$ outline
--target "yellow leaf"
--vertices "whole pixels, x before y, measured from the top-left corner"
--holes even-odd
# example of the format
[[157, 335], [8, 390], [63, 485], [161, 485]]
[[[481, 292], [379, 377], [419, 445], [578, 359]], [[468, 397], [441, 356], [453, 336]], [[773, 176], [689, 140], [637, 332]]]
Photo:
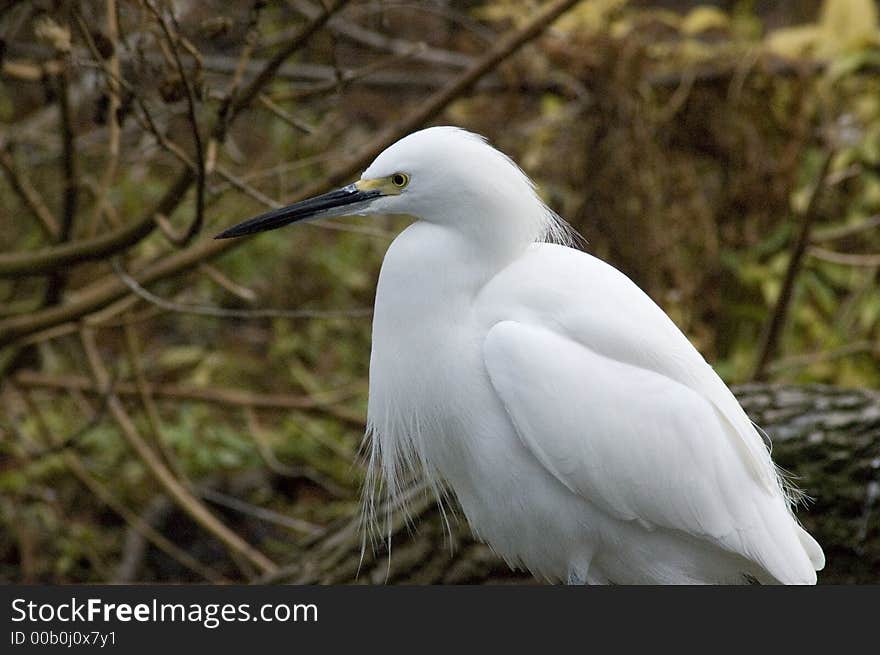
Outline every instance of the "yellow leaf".
[[825, 0], [822, 6], [819, 23], [823, 32], [823, 39], [827, 40], [829, 45], [833, 43], [842, 49], [867, 43], [876, 39], [878, 30], [878, 12], [874, 0]]
[[880, 20], [874, 0], [825, 0], [822, 6], [819, 23], [775, 30], [766, 36], [765, 43], [769, 50], [784, 57], [795, 58], [806, 56], [815, 56], [821, 58], [831, 58], [863, 49], [867, 47], [880, 45]]
[[595, 32], [606, 28], [615, 14], [619, 12], [627, 4], [629, 0], [594, 0], [590, 2], [581, 3], [561, 17], [554, 26], [559, 30], [569, 32], [577, 32], [583, 30], [589, 32]]
[[690, 11], [682, 20], [680, 28], [683, 33], [692, 36], [698, 35], [712, 31], [716, 31], [727, 32], [730, 25], [730, 20], [724, 12], [714, 7], [702, 6], [698, 6]]
[[860, 49], [878, 43], [878, 13], [874, 0], [825, 0], [822, 7], [819, 24], [821, 33], [817, 55], [828, 57]]
[[814, 54], [819, 40], [820, 28], [815, 25], [805, 25], [775, 30], [767, 35], [765, 42], [766, 48], [774, 54], [784, 57], [794, 59]]

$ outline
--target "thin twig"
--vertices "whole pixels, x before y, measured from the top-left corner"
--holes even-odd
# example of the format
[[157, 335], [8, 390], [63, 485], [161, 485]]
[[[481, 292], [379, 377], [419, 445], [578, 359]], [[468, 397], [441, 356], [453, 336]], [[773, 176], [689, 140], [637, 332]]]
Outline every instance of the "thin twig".
[[58, 238], [59, 242], [65, 242], [70, 239], [77, 210], [79, 187], [77, 157], [75, 141], [74, 119], [72, 112], [69, 84], [69, 70], [65, 67], [56, 78], [58, 82], [58, 93], [60, 120], [60, 129], [62, 141], [62, 168], [64, 188], [63, 197], [63, 209]]
[[248, 303], [252, 303], [256, 302], [257, 296], [256, 292], [249, 288], [235, 282], [214, 266], [210, 264], [204, 263], [199, 266], [199, 270], [204, 273], [209, 279], [232, 295]]
[[753, 382], [765, 380], [768, 365], [776, 352], [781, 334], [785, 324], [793, 295], [794, 287], [810, 242], [812, 227], [818, 213], [819, 201], [835, 151], [833, 147], [827, 147], [818, 174], [800, 221], [800, 228], [797, 237], [793, 243], [788, 265], [775, 307], [765, 328], [752, 378]]
[[[121, 72], [119, 58], [119, 37], [117, 7], [116, 0], [106, 0], [106, 35], [112, 47], [106, 66], [109, 73], [107, 77], [107, 94], [106, 123], [108, 130], [107, 155], [104, 169], [98, 182], [95, 198], [95, 209], [88, 230], [88, 235], [93, 236], [97, 231], [101, 215], [106, 215], [113, 223], [113, 213], [105, 211], [111, 187], [116, 177], [120, 152], [120, 138], [121, 132], [119, 122]], [[92, 38], [87, 29], [83, 29], [84, 22], [78, 10], [75, 14], [81, 30], [86, 35], [89, 45], [93, 47]], [[100, 53], [92, 52], [100, 57]]]
[[147, 423], [152, 441], [163, 458], [165, 463], [174, 473], [178, 479], [187, 480], [182, 468], [178, 464], [176, 458], [164, 438], [161, 417], [151, 394], [142, 366], [140, 349], [134, 326], [127, 322], [123, 327], [125, 345], [130, 367], [135, 377], [135, 385], [147, 419]]
[[133, 292], [146, 301], [171, 312], [225, 319], [248, 319], [271, 318], [306, 319], [343, 319], [368, 317], [372, 315], [372, 308], [357, 308], [346, 310], [300, 310], [267, 308], [263, 309], [232, 309], [208, 305], [185, 304], [167, 300], [152, 293], [140, 285], [136, 280], [123, 270], [118, 261], [114, 259], [113, 264], [114, 271]]
[[[59, 224], [57, 243], [64, 244], [71, 240], [78, 206], [79, 186], [77, 156], [73, 112], [70, 95], [70, 72], [68, 67], [64, 67], [55, 80], [57, 88], [62, 149], [62, 169], [63, 181], [62, 214]], [[50, 272], [43, 299], [43, 306], [48, 307], [58, 304], [66, 287], [68, 276], [64, 270], [56, 268]]]
[[60, 234], [60, 228], [54, 216], [36, 189], [27, 178], [16, 166], [11, 152], [6, 148], [0, 147], [0, 167], [6, 176], [9, 183], [15, 192], [37, 220], [45, 235], [53, 241], [57, 241]]
[[[101, 403], [98, 409], [92, 412], [91, 416], [84, 425], [71, 433], [59, 439], [51, 436], [51, 432], [45, 424], [40, 426], [44, 436], [52, 437], [44, 440], [50, 444], [42, 450], [28, 453], [29, 458], [41, 458], [56, 454], [76, 446], [79, 441], [97, 427], [105, 417], [115, 381], [115, 371], [114, 378], [109, 381], [108, 389], [97, 390]], [[24, 399], [32, 413], [37, 417], [39, 423], [42, 417], [38, 407], [29, 393], [21, 393]]]
[[[187, 74], [182, 62], [178, 46], [178, 40], [172, 35], [171, 30], [161, 11], [157, 9], [151, 0], [143, 0], [158, 22], [170, 46], [177, 69], [186, 92], [187, 114], [193, 136], [196, 162], [196, 203], [195, 216], [183, 236], [180, 245], [185, 246], [200, 232], [204, 221], [205, 182], [206, 176], [205, 155], [195, 107], [195, 95], [190, 78]], [[178, 24], [172, 13], [172, 21], [179, 36], [180, 30]]]
[[259, 423], [253, 406], [245, 406], [244, 410], [249, 434], [252, 438], [262, 460], [271, 471], [279, 475], [286, 477], [307, 479], [338, 497], [344, 498], [350, 496], [349, 491], [323, 474], [308, 467], [299, 465], [295, 466], [281, 462], [275, 454], [262, 427]]
[[209, 488], [200, 488], [197, 493], [200, 497], [211, 502], [259, 519], [268, 522], [306, 534], [314, 534], [322, 530], [321, 526], [298, 518], [285, 515], [253, 504]]
[[[391, 37], [367, 29], [337, 16], [327, 24], [332, 30], [354, 42], [377, 50], [400, 54], [417, 51], [416, 58], [427, 63], [460, 69], [464, 69], [474, 64], [473, 57], [457, 52], [430, 47], [423, 43], [416, 43], [402, 39]], [[314, 19], [321, 10], [314, 4], [300, 0], [295, 0], [293, 4], [295, 9], [306, 17]], [[263, 45], [268, 47], [282, 42], [291, 35], [288, 31], [283, 31], [275, 35]]]
[[485, 44], [491, 44], [497, 36], [492, 30], [467, 14], [467, 9], [463, 8], [459, 10], [452, 7], [447, 4], [439, 4], [420, 2], [398, 2], [391, 0], [376, 0], [372, 2], [363, 2], [351, 8], [348, 13], [358, 16], [369, 16], [377, 14], [386, 15], [389, 9], [405, 9], [442, 17], [450, 22], [458, 28], [462, 28], [477, 37]]
[[[172, 384], [161, 384], [146, 382], [145, 389], [151, 396], [179, 401], [205, 402], [225, 407], [238, 407], [273, 410], [302, 410], [317, 409], [330, 413], [333, 406], [358, 394], [357, 389], [348, 388], [305, 395], [275, 394], [230, 388], [200, 387]], [[52, 390], [77, 391], [101, 397], [107, 392], [98, 387], [88, 377], [49, 374], [23, 369], [14, 374], [11, 378], [18, 385], [24, 388], [38, 388]], [[111, 389], [113, 394], [120, 396], [137, 396], [140, 392], [134, 383], [126, 381], [115, 381]], [[363, 416], [357, 417], [352, 416], [349, 424], [361, 428], [364, 422]]]
[[314, 127], [308, 124], [294, 116], [281, 107], [265, 94], [258, 94], [257, 100], [260, 104], [274, 115], [287, 124], [306, 134], [312, 134], [316, 131]]
[[[143, 301], [137, 295], [128, 295], [100, 310], [85, 317], [79, 321], [62, 323], [54, 327], [31, 335], [21, 341], [22, 346], [49, 341], [76, 333], [84, 325], [98, 329], [103, 328], [120, 327], [128, 321], [115, 318]], [[131, 318], [132, 323], [147, 320], [166, 312], [153, 305], [149, 305], [147, 310], [136, 318]]]
[[880, 214], [875, 214], [855, 224], [829, 228], [822, 230], [816, 230], [811, 239], [811, 243], [816, 244], [839, 240], [878, 228], [880, 228]]
[[806, 251], [808, 255], [820, 260], [841, 265], [873, 268], [874, 267], [880, 267], [880, 254], [867, 254], [845, 253], [838, 252], [819, 247], [813, 246]]
[[[272, 79], [278, 70], [291, 55], [297, 51], [335, 15], [347, 4], [350, 0], [332, 0], [321, 14], [316, 16], [307, 23], [298, 34], [293, 37], [277, 54], [273, 56], [256, 77], [231, 101], [228, 120], [230, 121], [246, 108]], [[215, 135], [218, 141], [222, 141], [229, 121], [221, 121], [215, 131]]]

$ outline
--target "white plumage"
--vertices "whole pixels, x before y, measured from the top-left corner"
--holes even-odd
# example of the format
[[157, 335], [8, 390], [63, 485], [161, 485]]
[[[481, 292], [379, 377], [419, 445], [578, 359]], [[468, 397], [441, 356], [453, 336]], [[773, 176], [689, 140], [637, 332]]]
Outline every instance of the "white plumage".
[[[794, 518], [785, 488], [757, 431], [724, 383], [662, 310], [622, 273], [592, 256], [563, 245], [541, 242], [565, 236], [564, 224], [544, 205], [519, 167], [474, 134], [442, 126], [417, 132], [391, 146], [365, 171], [350, 200], [330, 208], [296, 205], [286, 209], [291, 220], [346, 213], [407, 213], [419, 218], [391, 244], [382, 266], [375, 305], [368, 416], [373, 472], [393, 495], [412, 470], [453, 491], [474, 533], [512, 564], [553, 581], [600, 583], [813, 583], [825, 560], [821, 548]], [[262, 229], [260, 218], [248, 222], [247, 232]]]

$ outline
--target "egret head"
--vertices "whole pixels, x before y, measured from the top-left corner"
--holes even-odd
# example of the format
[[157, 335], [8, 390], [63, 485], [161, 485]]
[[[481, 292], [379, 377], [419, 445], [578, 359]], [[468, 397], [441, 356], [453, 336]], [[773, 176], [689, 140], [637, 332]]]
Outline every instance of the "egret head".
[[272, 229], [295, 222], [342, 215], [405, 214], [430, 222], [449, 225], [469, 231], [519, 233], [530, 242], [559, 228], [559, 220], [538, 197], [532, 183], [516, 164], [477, 135], [458, 128], [445, 126], [428, 128], [406, 136], [383, 151], [364, 172], [359, 180], [340, 189], [275, 210], [245, 221], [219, 234], [217, 238], [235, 237]]

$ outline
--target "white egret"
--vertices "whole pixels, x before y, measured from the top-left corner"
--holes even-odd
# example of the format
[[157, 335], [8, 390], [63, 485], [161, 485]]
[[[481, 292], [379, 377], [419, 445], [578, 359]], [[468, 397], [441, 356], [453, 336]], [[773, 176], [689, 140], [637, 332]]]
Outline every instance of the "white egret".
[[371, 463], [393, 493], [409, 470], [453, 491], [474, 533], [513, 566], [522, 566], [544, 579], [574, 583], [814, 583], [825, 562], [821, 547], [798, 523], [792, 511], [792, 491], [781, 478], [758, 432], [728, 388], [666, 314], [624, 274], [593, 256], [564, 245], [565, 225], [539, 198], [532, 183], [512, 161], [478, 136], [454, 127], [434, 127], [411, 134], [384, 150], [353, 185], [245, 221], [217, 236], [223, 238], [255, 233], [310, 218], [357, 214], [409, 214], [417, 219], [394, 240], [383, 261], [376, 294], [369, 382], [368, 432], [372, 440]]

